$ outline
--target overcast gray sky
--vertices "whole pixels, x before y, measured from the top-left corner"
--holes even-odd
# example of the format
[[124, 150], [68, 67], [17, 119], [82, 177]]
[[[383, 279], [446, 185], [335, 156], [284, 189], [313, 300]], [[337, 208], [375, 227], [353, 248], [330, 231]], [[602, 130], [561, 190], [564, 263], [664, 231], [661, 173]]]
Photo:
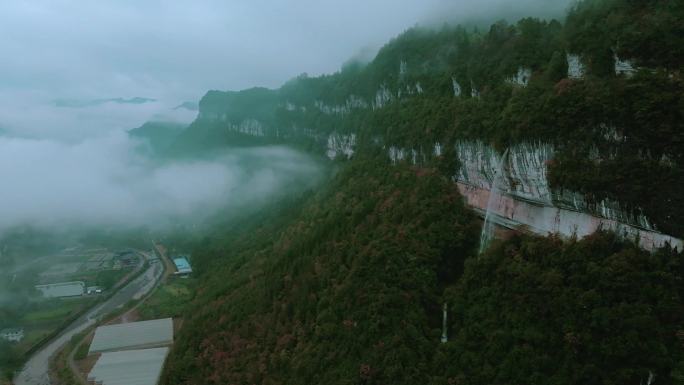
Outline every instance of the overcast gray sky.
[[376, 48], [411, 26], [440, 18], [461, 19], [494, 14], [520, 14], [562, 13], [570, 0], [231, 0], [181, 0], [173, 1], [151, 0], [34, 0], [28, 1], [8, 0], [0, 3], [0, 45], [3, 51], [0, 63], [0, 86], [5, 90], [33, 91], [51, 97], [74, 98], [96, 98], [126, 96], [144, 96], [164, 100], [197, 100], [207, 89], [239, 89], [256, 85], [274, 87], [302, 72], [317, 74], [335, 71], [342, 63], [365, 47]]

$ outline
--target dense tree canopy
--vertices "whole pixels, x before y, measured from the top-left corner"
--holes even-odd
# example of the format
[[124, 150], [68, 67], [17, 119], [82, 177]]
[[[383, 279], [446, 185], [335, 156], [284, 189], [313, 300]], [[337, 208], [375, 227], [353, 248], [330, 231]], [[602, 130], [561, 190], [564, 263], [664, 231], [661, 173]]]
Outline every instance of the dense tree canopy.
[[241, 240], [207, 242], [208, 248], [198, 250], [199, 265], [211, 270], [202, 299], [182, 332], [166, 376], [167, 383], [347, 383], [356, 381], [364, 367], [370, 368], [367, 375], [389, 383], [417, 383], [426, 378], [425, 368], [410, 369], [415, 362], [429, 362], [440, 333], [440, 295], [445, 286], [456, 282], [464, 261], [475, 249], [478, 228], [451, 183], [433, 171], [383, 167], [384, 162], [368, 161], [348, 168], [338, 175], [332, 185], [306, 205], [280, 232], [257, 225], [255, 238], [249, 230]]
[[[465, 208], [453, 186], [434, 169], [387, 165], [381, 160], [357, 160], [344, 168], [324, 191], [281, 209], [271, 210], [242, 223], [224, 235], [220, 233], [203, 241], [194, 256], [203, 283], [194, 304], [184, 313], [187, 318], [168, 363], [164, 382], [169, 384], [256, 383], [277, 384], [325, 383], [330, 384], [499, 384], [516, 383], [551, 384], [609, 384], [640, 383], [652, 373], [663, 383], [675, 383], [684, 362], [678, 333], [683, 329], [681, 254], [665, 249], [651, 255], [609, 233], [598, 233], [581, 241], [519, 236], [495, 244], [485, 255], [476, 256], [479, 224]], [[441, 304], [449, 304], [449, 342], [441, 345]]]
[[454, 321], [451, 328], [456, 338], [445, 347], [445, 357], [451, 357], [448, 377], [460, 379], [463, 384], [498, 384], [519, 383], [542, 384], [613, 384], [646, 383], [650, 372], [655, 375], [658, 383], [676, 383], [673, 370], [683, 362], [682, 343], [676, 336], [683, 326], [684, 312], [681, 305], [683, 292], [681, 255], [665, 250], [651, 254], [619, 241], [614, 234], [598, 233], [579, 242], [566, 243], [554, 238], [542, 239], [519, 237], [500, 243], [483, 256], [468, 261], [461, 281], [451, 292]]

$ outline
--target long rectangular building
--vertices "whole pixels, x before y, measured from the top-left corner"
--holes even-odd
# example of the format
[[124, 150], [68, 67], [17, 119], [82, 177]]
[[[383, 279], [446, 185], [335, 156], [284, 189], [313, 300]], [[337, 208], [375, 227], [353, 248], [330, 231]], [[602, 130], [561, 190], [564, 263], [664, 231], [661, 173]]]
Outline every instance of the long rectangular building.
[[104, 326], [97, 327], [89, 352], [90, 354], [111, 351], [137, 349], [156, 347], [173, 344], [173, 322], [171, 318], [145, 321]]
[[88, 376], [88, 381], [103, 385], [155, 385], [158, 383], [166, 357], [169, 351], [167, 347], [156, 348], [103, 353], [98, 360]]
[[85, 283], [81, 281], [76, 281], [72, 282], [68, 282], [58, 283], [43, 285], [36, 285], [35, 288], [40, 291], [45, 298], [58, 298], [73, 297], [82, 296], [85, 291]]

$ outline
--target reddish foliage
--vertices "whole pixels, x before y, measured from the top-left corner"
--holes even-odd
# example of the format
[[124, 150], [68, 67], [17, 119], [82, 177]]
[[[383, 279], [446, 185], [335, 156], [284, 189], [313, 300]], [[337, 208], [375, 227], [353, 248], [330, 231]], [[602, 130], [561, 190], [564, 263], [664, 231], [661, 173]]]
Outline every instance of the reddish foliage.
[[368, 364], [361, 364], [359, 371], [359, 376], [361, 380], [366, 381], [371, 379], [372, 375], [372, 369], [370, 365]]
[[571, 86], [572, 86], [573, 82], [572, 80], [566, 78], [561, 80], [556, 84], [554, 88], [556, 93], [556, 95], [560, 95], [568, 91]]

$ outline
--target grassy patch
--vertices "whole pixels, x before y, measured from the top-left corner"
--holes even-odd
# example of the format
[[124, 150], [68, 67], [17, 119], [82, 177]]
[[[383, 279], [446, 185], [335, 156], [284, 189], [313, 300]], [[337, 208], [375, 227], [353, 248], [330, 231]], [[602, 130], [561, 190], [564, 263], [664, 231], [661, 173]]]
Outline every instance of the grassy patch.
[[25, 330], [25, 337], [17, 346], [17, 350], [21, 355], [28, 351], [38, 343], [61, 327], [72, 318], [94, 303], [95, 298], [79, 298], [81, 299], [61, 300], [55, 300], [38, 304], [34, 308], [34, 310], [27, 313], [22, 317], [20, 324]]
[[143, 320], [151, 319], [181, 316], [187, 304], [191, 301], [194, 296], [195, 279], [191, 278], [172, 277], [167, 283], [159, 287], [154, 293], [138, 310], [141, 317]]
[[66, 301], [60, 301], [60, 304], [51, 303], [48, 308], [38, 308], [37, 310], [27, 313], [24, 317], [24, 322], [28, 324], [35, 324], [55, 321], [59, 321], [80, 310], [89, 301], [85, 300], [68, 300]]
[[82, 360], [86, 358], [88, 354], [89, 348], [89, 344], [87, 343], [81, 343], [78, 347], [74, 356], [75, 361], [76, 360]]
[[18, 351], [23, 352], [27, 351], [35, 344], [48, 335], [53, 331], [53, 328], [47, 327], [43, 328], [32, 328], [28, 330], [25, 330], [25, 337], [21, 342], [17, 344]]

